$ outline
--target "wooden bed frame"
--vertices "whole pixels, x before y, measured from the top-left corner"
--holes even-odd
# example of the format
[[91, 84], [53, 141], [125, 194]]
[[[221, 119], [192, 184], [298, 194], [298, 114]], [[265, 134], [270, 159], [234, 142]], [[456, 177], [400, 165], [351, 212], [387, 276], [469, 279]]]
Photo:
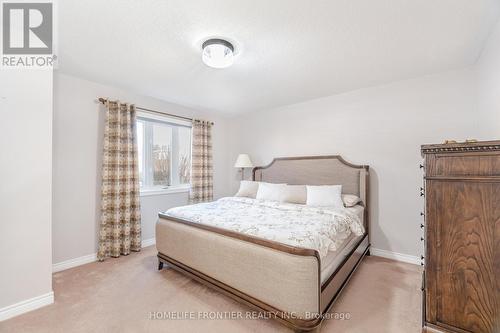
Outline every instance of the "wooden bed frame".
[[[160, 219], [167, 219], [172, 222], [204, 230], [287, 253], [300, 256], [314, 256], [318, 261], [318, 274], [320, 309], [320, 315], [315, 318], [305, 320], [288, 316], [282, 311], [260, 300], [242, 292], [189, 266], [170, 257], [164, 253], [158, 252], [158, 269], [161, 270], [165, 264], [174, 269], [256, 310], [264, 312], [298, 332], [304, 332], [319, 331], [324, 315], [328, 312], [358, 266], [361, 262], [365, 255], [369, 255], [370, 246], [368, 229], [369, 225], [369, 200], [368, 196], [369, 176], [369, 167], [365, 165], [355, 165], [347, 162], [340, 156], [335, 155], [331, 156], [315, 156], [276, 158], [268, 166], [253, 168], [253, 180], [276, 182], [285, 182], [292, 184], [297, 181], [288, 179], [282, 179], [283, 175], [279, 172], [272, 177], [272, 173], [266, 174], [266, 170], [271, 170], [274, 165], [293, 162], [292, 169], [296, 166], [299, 170], [302, 164], [306, 166], [319, 160], [334, 160], [349, 169], [359, 170], [360, 179], [357, 191], [351, 188], [350, 193], [359, 195], [363, 199], [365, 224], [366, 228], [365, 233], [337, 268], [323, 284], [320, 280], [321, 270], [319, 253], [314, 250], [296, 247], [235, 232], [171, 217], [163, 213], [159, 214]], [[316, 180], [309, 184], [314, 185], [326, 184], [330, 182], [318, 176]], [[305, 176], [304, 170], [300, 170], [291, 177], [301, 183], [300, 177]], [[338, 184], [334, 178], [330, 184]]]

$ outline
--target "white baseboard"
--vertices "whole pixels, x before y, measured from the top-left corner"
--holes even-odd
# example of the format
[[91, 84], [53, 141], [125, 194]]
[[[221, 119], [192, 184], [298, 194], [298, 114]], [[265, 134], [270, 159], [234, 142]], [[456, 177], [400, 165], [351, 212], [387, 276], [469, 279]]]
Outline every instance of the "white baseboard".
[[79, 266], [85, 264], [93, 262], [97, 260], [97, 253], [92, 253], [94, 254], [91, 254], [72, 259], [67, 260], [62, 262], [56, 263], [52, 265], [52, 271], [53, 273], [65, 270], [71, 268]]
[[2, 321], [42, 307], [54, 303], [54, 295], [53, 290], [52, 292], [19, 302], [0, 309], [0, 321]]
[[142, 241], [141, 245], [143, 248], [149, 246], [154, 245], [156, 244], [156, 240], [155, 238], [152, 238], [143, 240]]
[[[97, 261], [97, 253], [91, 254], [76, 258], [53, 264], [52, 267], [52, 272], [54, 273], [85, 264]], [[155, 238], [148, 239], [142, 240], [141, 244], [142, 248], [156, 244]]]
[[385, 258], [403, 262], [413, 264], [420, 265], [420, 257], [405, 254], [384, 250], [371, 247], [370, 250], [370, 254], [374, 256], [384, 257]]

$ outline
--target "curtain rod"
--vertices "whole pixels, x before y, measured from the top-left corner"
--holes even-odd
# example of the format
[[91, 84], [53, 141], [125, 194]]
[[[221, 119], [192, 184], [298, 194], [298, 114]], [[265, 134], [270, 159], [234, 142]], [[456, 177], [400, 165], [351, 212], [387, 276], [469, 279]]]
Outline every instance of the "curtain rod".
[[[136, 109], [141, 110], [147, 112], [158, 114], [162, 115], [176, 118], [191, 121], [193, 121], [193, 119], [193, 118], [186, 117], [168, 113], [164, 112], [136, 106]], [[98, 100], [101, 104], [105, 104], [108, 99], [100, 97], [99, 96]], [[212, 125], [214, 125], [213, 121], [209, 123]], [[194, 120], [195, 121], [200, 121], [198, 120]]]

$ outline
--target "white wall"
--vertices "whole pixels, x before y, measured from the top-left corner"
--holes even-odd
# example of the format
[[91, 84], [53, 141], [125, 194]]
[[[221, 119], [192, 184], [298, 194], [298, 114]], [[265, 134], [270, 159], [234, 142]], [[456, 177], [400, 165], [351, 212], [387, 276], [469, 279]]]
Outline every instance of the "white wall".
[[1, 70], [0, 79], [0, 150], [1, 154], [0, 173], [0, 321], [20, 311], [20, 307], [6, 309], [6, 307], [25, 300], [43, 296], [37, 302], [26, 306], [38, 306], [53, 302], [51, 264], [51, 186], [52, 164], [52, 71], [46, 70]]
[[477, 64], [478, 77], [479, 109], [484, 120], [482, 127], [484, 137], [500, 139], [500, 20], [492, 32]]
[[[374, 247], [413, 255], [420, 254], [418, 222], [422, 204], [418, 196], [421, 176], [417, 168], [420, 161], [419, 144], [441, 142], [445, 139], [463, 139], [467, 138], [490, 139], [499, 138], [500, 128], [500, 26], [496, 27], [477, 65], [473, 68], [415, 79], [319, 99], [285, 107], [247, 114], [229, 120], [152, 98], [141, 96], [112, 87], [61, 74], [55, 76], [54, 154], [53, 255], [54, 263], [94, 253], [97, 245], [96, 237], [99, 218], [99, 200], [103, 113], [102, 107], [95, 102], [96, 96], [106, 96], [177, 114], [212, 119], [216, 122], [214, 129], [215, 197], [232, 194], [236, 189], [238, 176], [231, 166], [238, 152], [250, 152], [256, 164], [266, 164], [274, 157], [313, 154], [341, 154], [354, 163], [369, 163], [372, 168], [372, 239]], [[142, 197], [143, 240], [153, 238], [157, 211], [187, 203], [187, 193]]]
[[[104, 118], [104, 107], [96, 102], [97, 97], [107, 97], [133, 103], [139, 106], [164, 111], [169, 113], [212, 120], [216, 123], [213, 130], [214, 162], [214, 195], [218, 198], [227, 194], [229, 169], [226, 145], [227, 124], [225, 119], [207, 113], [203, 113], [153, 98], [141, 96], [112, 87], [57, 73], [54, 78], [54, 156], [53, 183], [54, 187], [53, 222], [53, 259], [56, 263], [96, 253], [98, 226], [100, 215], [100, 180], [102, 145]], [[143, 241], [154, 237], [154, 225], [159, 211], [187, 203], [187, 192], [157, 196], [141, 197]]]
[[[419, 188], [422, 184], [420, 145], [427, 143], [440, 143], [447, 139], [461, 140], [479, 136], [476, 108], [476, 90], [475, 73], [470, 69], [425, 77], [346, 93], [279, 108], [251, 113], [235, 120], [234, 134], [235, 141], [232, 147], [232, 159], [239, 153], [249, 153], [256, 165], [266, 165], [273, 157], [311, 155], [339, 154], [352, 163], [371, 165], [371, 241], [374, 248], [416, 256], [421, 254], [420, 213], [423, 209], [423, 202], [419, 195]], [[231, 177], [233, 192], [237, 189], [237, 177], [234, 173]]]

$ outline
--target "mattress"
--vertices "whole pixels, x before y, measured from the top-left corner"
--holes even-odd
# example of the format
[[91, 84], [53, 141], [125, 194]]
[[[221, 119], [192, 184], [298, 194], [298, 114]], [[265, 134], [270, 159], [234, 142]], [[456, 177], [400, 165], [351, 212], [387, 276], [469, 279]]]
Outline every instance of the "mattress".
[[[349, 254], [356, 246], [363, 236], [357, 236], [352, 232], [351, 235], [346, 239], [343, 242], [337, 249], [336, 251], [329, 251], [325, 258], [321, 258], [321, 275], [320, 277], [322, 285], [330, 277]], [[355, 206], [347, 209], [356, 214], [365, 225], [367, 221], [364, 221], [364, 207], [360, 205]]]
[[359, 235], [364, 235], [363, 220], [354, 217], [359, 211], [355, 208], [350, 208], [351, 214], [345, 214], [344, 208], [328, 207], [317, 207], [238, 197], [226, 197], [213, 202], [171, 208], [164, 214], [168, 216], [208, 226], [215, 227], [285, 244], [291, 246], [316, 250], [322, 259], [331, 251], [338, 251], [346, 238], [352, 233]]

